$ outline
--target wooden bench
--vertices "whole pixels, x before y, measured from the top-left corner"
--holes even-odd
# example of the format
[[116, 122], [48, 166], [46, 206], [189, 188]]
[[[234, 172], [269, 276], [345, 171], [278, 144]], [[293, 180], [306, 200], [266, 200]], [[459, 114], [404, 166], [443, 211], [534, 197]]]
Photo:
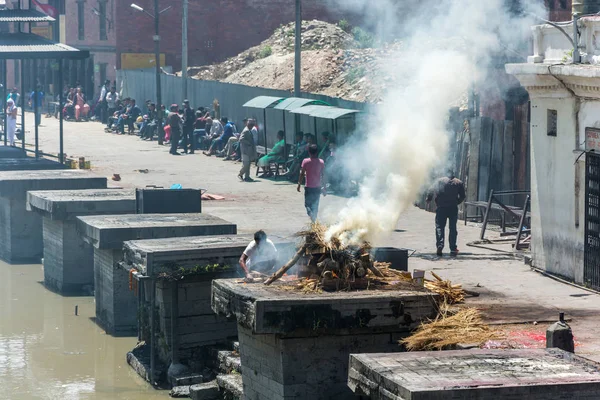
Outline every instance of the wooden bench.
[[[502, 232], [502, 236], [517, 235], [514, 246], [517, 250], [521, 248], [521, 235], [531, 233], [531, 229], [524, 229], [525, 220], [530, 218], [530, 191], [501, 191], [497, 192], [491, 189], [489, 198], [487, 202], [479, 201], [475, 201], [465, 202], [465, 225], [470, 218], [481, 218], [479, 211], [483, 211], [482, 227], [480, 237], [481, 241], [485, 239], [485, 233], [487, 225], [490, 220], [490, 215], [492, 211], [500, 212]], [[525, 195], [526, 199], [522, 208], [507, 205], [499, 198], [505, 196], [514, 196], [516, 195]], [[518, 229], [516, 231], [506, 232], [506, 215], [519, 219]], [[469, 217], [468, 212], [468, 207], [477, 207], [478, 215], [474, 217]]]

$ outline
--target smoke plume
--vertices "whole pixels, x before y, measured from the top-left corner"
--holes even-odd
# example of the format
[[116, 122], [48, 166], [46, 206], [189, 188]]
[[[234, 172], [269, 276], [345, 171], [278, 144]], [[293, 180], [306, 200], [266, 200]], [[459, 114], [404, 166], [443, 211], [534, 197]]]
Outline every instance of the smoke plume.
[[402, 214], [431, 182], [431, 172], [446, 164], [449, 140], [446, 126], [450, 107], [467, 94], [474, 82], [484, 82], [493, 55], [501, 54], [508, 48], [519, 48], [530, 35], [530, 27], [535, 21], [527, 17], [527, 12], [543, 15], [544, 11], [539, 4], [524, 6], [517, 15], [514, 11], [515, 2], [500, 0], [446, 0], [426, 1], [358, 0], [328, 0], [337, 6], [365, 16], [365, 26], [376, 25], [378, 34], [401, 35], [402, 49], [386, 67], [386, 74], [395, 75], [398, 84], [385, 95], [385, 99], [367, 123], [365, 138], [350, 143], [340, 150], [338, 159], [344, 160], [344, 169], [351, 174], [362, 173], [359, 195], [351, 200], [336, 214], [329, 235], [340, 235], [348, 245], [364, 240], [375, 241], [384, 233], [394, 230]]

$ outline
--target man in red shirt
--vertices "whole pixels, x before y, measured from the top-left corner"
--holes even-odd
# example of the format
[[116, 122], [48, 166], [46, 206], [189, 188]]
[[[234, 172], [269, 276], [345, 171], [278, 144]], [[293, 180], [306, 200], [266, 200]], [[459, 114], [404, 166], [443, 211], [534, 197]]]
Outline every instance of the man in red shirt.
[[301, 185], [305, 180], [305, 207], [309, 216], [314, 223], [317, 218], [321, 192], [326, 195], [325, 187], [322, 184], [324, 169], [324, 161], [318, 158], [318, 149], [316, 145], [313, 144], [308, 147], [309, 158], [304, 159], [301, 166], [301, 171], [296, 191], [301, 192]]

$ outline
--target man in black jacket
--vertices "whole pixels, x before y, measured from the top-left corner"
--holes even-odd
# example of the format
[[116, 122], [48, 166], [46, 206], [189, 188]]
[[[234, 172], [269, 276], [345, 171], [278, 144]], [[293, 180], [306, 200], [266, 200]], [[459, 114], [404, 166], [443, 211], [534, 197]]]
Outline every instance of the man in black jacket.
[[195, 111], [190, 107], [189, 100], [184, 100], [183, 117], [183, 128], [182, 145], [184, 153], [188, 154], [188, 146], [189, 148], [189, 153], [194, 154], [195, 149], [195, 145], [193, 136], [194, 128], [194, 123], [196, 120]]
[[434, 197], [437, 206], [435, 219], [436, 231], [436, 239], [437, 255], [442, 256], [444, 247], [446, 222], [449, 221], [449, 240], [451, 255], [455, 257], [458, 253], [457, 242], [457, 232], [458, 206], [466, 199], [464, 183], [455, 177], [453, 171], [447, 170], [447, 176], [438, 179], [429, 192], [426, 200], [428, 205]]

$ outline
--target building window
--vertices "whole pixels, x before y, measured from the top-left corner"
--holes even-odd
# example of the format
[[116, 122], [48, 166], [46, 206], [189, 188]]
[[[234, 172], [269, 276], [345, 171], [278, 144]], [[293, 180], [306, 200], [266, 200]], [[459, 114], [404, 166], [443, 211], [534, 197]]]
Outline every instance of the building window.
[[106, 0], [99, 0], [98, 4], [99, 20], [99, 39], [102, 40], [107, 40], [107, 20], [106, 9], [107, 7]]
[[107, 76], [107, 63], [99, 63], [99, 70], [100, 84], [103, 85], [106, 80]]
[[84, 1], [79, 1], [77, 2], [78, 12], [78, 39], [81, 40], [85, 40], [84, 14], [84, 5], [85, 7]]
[[557, 110], [553, 110], [549, 109], [547, 111], [547, 135], [556, 137], [557, 135]]
[[560, 9], [562, 10], [566, 10], [568, 6], [567, 1], [568, 0], [559, 0]]

